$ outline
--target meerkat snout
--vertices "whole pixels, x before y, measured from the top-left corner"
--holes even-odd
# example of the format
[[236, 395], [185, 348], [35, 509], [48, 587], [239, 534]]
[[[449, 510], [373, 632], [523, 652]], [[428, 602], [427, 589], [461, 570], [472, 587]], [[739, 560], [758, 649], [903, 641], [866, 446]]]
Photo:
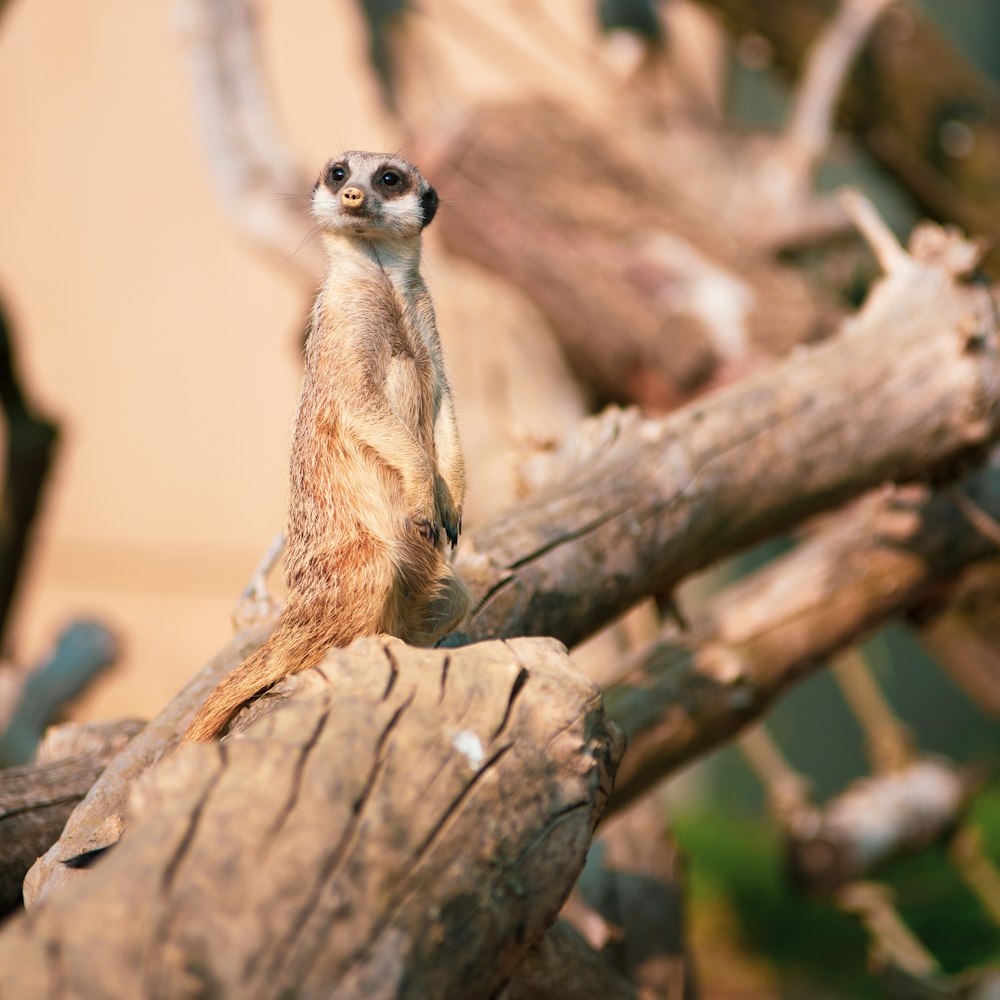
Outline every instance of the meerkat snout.
[[353, 209], [362, 207], [365, 201], [365, 195], [364, 191], [354, 185], [343, 189], [341, 196], [341, 200], [344, 207]]

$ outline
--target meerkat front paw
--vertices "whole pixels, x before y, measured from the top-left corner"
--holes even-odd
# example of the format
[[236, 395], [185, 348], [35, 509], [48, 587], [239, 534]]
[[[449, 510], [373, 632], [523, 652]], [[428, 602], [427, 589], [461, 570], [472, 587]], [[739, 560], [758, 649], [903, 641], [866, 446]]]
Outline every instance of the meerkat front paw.
[[430, 541], [433, 546], [437, 547], [439, 536], [439, 527], [436, 523], [429, 520], [424, 519], [416, 521], [418, 533], [424, 538]]
[[456, 547], [462, 528], [462, 523], [461, 514], [452, 506], [450, 505], [439, 510], [439, 517], [447, 538], [452, 548]]
[[439, 478], [436, 484], [436, 502], [438, 518], [452, 547], [456, 547], [462, 528], [462, 516], [461, 511], [453, 502], [451, 493], [443, 479]]

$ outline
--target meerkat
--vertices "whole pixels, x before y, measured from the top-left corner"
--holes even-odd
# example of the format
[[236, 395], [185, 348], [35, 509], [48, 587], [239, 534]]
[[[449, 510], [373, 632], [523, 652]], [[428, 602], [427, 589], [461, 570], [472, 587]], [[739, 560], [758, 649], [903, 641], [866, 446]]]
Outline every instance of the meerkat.
[[327, 272], [313, 309], [290, 462], [291, 483], [286, 556], [288, 598], [270, 639], [217, 685], [183, 736], [182, 743], [216, 738], [240, 706], [283, 677], [314, 666], [330, 647], [343, 646], [362, 635], [391, 634], [415, 645], [430, 645], [457, 626], [470, 607], [469, 593], [447, 560], [446, 548], [459, 540], [465, 491], [465, 467], [431, 299], [420, 273], [422, 232], [437, 212], [438, 196], [416, 167], [396, 155], [351, 151], [329, 162], [313, 188], [312, 209], [327, 256]]

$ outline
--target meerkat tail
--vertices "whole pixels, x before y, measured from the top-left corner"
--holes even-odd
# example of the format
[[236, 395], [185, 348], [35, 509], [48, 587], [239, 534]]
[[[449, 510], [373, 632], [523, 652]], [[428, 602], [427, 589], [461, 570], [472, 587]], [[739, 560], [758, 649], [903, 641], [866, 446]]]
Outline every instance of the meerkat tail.
[[250, 700], [287, 675], [303, 671], [317, 664], [331, 646], [344, 644], [349, 638], [334, 634], [328, 635], [317, 629], [317, 622], [330, 621], [330, 615], [323, 610], [294, 604], [286, 607], [269, 639], [238, 667], [222, 679], [201, 707], [181, 739], [180, 745], [214, 739], [218, 736], [238, 710]]

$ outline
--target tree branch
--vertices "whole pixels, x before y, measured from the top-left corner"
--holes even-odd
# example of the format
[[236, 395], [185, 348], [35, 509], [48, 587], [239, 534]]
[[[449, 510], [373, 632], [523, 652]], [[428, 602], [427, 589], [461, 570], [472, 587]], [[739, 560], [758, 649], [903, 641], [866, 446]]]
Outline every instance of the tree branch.
[[688, 574], [882, 483], [946, 477], [982, 458], [1000, 429], [1000, 364], [992, 299], [983, 287], [960, 284], [951, 272], [955, 259], [974, 259], [966, 244], [934, 228], [934, 240], [916, 233], [915, 243], [946, 243], [933, 250], [934, 263], [913, 256], [879, 285], [839, 337], [810, 348], [660, 420], [642, 420], [634, 413], [608, 412], [552, 459], [549, 486], [515, 509], [479, 529], [459, 549], [457, 565], [480, 601], [465, 628], [475, 637], [534, 634], [554, 635], [571, 646], [606, 624], [648, 594], [664, 594]]
[[0, 647], [4, 646], [7, 627], [32, 529], [58, 441], [58, 426], [37, 412], [27, 399], [16, 372], [11, 331], [5, 310], [0, 305], [0, 401], [7, 424], [7, 437], [3, 489], [0, 498]]
[[[899, 5], [888, 13], [876, 29], [846, 86], [841, 105], [842, 118], [868, 150], [911, 192], [925, 212], [987, 236], [995, 244], [1000, 238], [1000, 92], [954, 47], [915, 4]], [[720, 12], [734, 32], [756, 32], [772, 43], [778, 66], [795, 76], [806, 52], [824, 27], [830, 9], [827, 0], [798, 0], [793, 5], [777, 0], [708, 0], [710, 6]], [[948, 138], [960, 134], [960, 144]]]
[[[856, 642], [895, 616], [938, 610], [960, 573], [975, 562], [998, 557], [996, 545], [973, 528], [945, 493], [912, 487], [869, 496], [825, 525], [795, 549], [720, 593], [711, 603], [704, 621], [689, 634], [666, 637], [638, 655], [630, 669], [604, 692], [608, 711], [629, 735], [629, 752], [619, 771], [611, 812], [623, 807], [650, 786], [700, 754], [721, 744], [748, 722], [760, 716], [788, 686], [822, 666], [831, 654]], [[963, 487], [985, 510], [1000, 513], [1000, 468], [992, 466], [963, 483]]]
[[133, 795], [126, 834], [90, 873], [85, 890], [60, 892], [0, 934], [0, 961], [11, 996], [43, 996], [58, 983], [78, 997], [145, 994], [188, 995], [204, 991], [253, 999], [292, 993], [303, 998], [330, 996], [331, 983], [345, 996], [493, 998], [555, 917], [582, 866], [623, 748], [619, 732], [606, 725], [596, 689], [568, 664], [565, 651], [549, 640], [521, 640], [448, 650], [416, 650], [394, 640], [371, 638], [330, 654], [320, 667], [288, 679], [242, 714], [226, 742], [188, 746], [151, 770]]
[[262, 72], [256, 27], [257, 11], [251, 0], [178, 0], [178, 18], [187, 43], [193, 80], [196, 116], [218, 199], [231, 223], [257, 246], [293, 270], [311, 293], [324, 268], [321, 251], [311, 239], [312, 224], [307, 211], [311, 180], [304, 177], [295, 155], [289, 150], [273, 117]]
[[108, 763], [142, 727], [143, 723], [130, 720], [86, 727], [70, 723], [49, 732], [45, 745], [56, 749], [47, 751], [36, 764], [0, 769], [0, 914], [4, 915], [20, 908], [22, 899], [22, 880], [34, 861], [57, 840], [73, 808], [87, 793]]

